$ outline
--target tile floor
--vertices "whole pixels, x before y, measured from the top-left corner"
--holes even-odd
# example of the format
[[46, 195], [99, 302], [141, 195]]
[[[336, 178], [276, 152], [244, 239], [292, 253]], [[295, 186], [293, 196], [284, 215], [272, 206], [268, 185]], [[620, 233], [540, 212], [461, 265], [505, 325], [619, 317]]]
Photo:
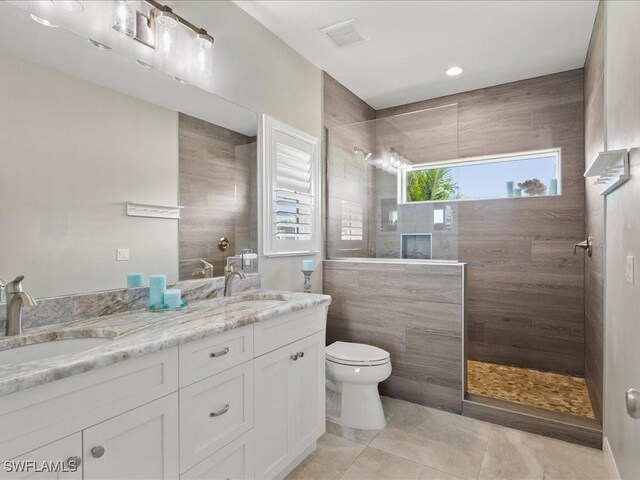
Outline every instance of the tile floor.
[[[318, 442], [317, 450], [287, 476], [287, 480], [384, 480], [407, 480], [411, 479], [442, 480], [472, 479], [477, 480], [608, 480], [609, 476], [604, 461], [604, 454], [600, 451], [502, 427], [383, 396], [383, 403], [388, 422], [387, 427], [379, 432], [351, 432], [350, 439], [327, 432]], [[337, 432], [336, 426], [328, 423], [330, 431]]]
[[562, 413], [566, 413], [593, 419], [595, 418], [584, 378], [529, 369], [469, 360], [467, 364], [467, 389], [469, 393], [496, 399], [520, 403]]

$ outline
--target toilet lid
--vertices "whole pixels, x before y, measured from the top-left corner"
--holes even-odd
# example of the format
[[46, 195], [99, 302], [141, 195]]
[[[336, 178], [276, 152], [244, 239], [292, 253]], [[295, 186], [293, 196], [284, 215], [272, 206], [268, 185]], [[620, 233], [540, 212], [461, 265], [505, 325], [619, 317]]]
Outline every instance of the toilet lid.
[[390, 360], [390, 353], [380, 348], [369, 345], [357, 343], [342, 342], [338, 341], [326, 347], [325, 353], [328, 360], [347, 365], [378, 365], [383, 364]]

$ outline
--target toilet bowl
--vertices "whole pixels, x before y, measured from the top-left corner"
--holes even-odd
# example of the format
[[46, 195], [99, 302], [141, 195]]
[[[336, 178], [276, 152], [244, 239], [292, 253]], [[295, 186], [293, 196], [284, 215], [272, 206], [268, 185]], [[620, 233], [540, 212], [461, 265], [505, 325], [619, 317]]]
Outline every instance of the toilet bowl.
[[336, 342], [326, 347], [326, 394], [327, 420], [346, 427], [368, 430], [377, 430], [385, 427], [386, 421], [378, 390], [378, 383], [387, 379], [390, 375], [392, 370], [390, 358], [390, 354], [384, 350], [373, 346], [358, 343]]

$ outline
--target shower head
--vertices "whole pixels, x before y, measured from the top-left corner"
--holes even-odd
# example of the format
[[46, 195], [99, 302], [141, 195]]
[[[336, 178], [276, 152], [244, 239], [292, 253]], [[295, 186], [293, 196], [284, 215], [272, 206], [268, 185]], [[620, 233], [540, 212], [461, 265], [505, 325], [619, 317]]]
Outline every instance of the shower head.
[[354, 146], [354, 152], [359, 153], [361, 153], [364, 158], [365, 161], [367, 161], [371, 158], [372, 154], [372, 152], [367, 152], [360, 148]]

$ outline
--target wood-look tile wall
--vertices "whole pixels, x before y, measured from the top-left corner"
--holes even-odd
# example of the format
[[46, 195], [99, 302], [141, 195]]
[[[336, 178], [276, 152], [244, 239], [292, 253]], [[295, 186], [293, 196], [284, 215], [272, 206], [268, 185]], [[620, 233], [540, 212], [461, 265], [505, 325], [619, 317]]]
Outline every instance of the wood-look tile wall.
[[573, 244], [584, 240], [584, 169], [583, 70], [579, 69], [378, 111], [379, 118], [454, 103], [458, 104], [459, 128], [458, 150], [460, 158], [558, 147], [562, 148], [562, 196], [461, 202], [459, 208], [459, 261], [468, 263], [468, 355], [471, 359], [503, 363], [573, 374], [584, 374], [584, 286], [582, 254], [573, 257]]
[[[256, 147], [255, 140], [244, 135], [181, 113], [179, 117], [179, 203], [184, 206], [179, 223], [179, 266], [180, 280], [190, 280], [194, 271], [202, 266], [198, 259], [204, 259], [213, 264], [215, 276], [222, 276], [227, 256], [239, 253], [242, 248], [251, 248], [257, 251], [257, 206]], [[230, 242], [230, 249], [225, 253], [218, 248], [218, 240], [225, 236]]]
[[[368, 256], [369, 236], [375, 233], [375, 196], [373, 191], [375, 168], [365, 163], [362, 156], [354, 151], [354, 146], [373, 153], [375, 147], [375, 122], [364, 123], [375, 119], [375, 110], [357, 97], [328, 74], [324, 72], [323, 81], [324, 121], [323, 165], [325, 193], [324, 226], [323, 231], [334, 232], [331, 236], [325, 235], [324, 252], [335, 251], [339, 256], [358, 257]], [[361, 241], [341, 241], [341, 216], [342, 202], [348, 202], [348, 205], [361, 207], [364, 219], [364, 233]], [[327, 162], [327, 155], [332, 157], [332, 162]], [[333, 130], [329, 131], [335, 127], [344, 127]]]
[[380, 385], [381, 392], [393, 397], [460, 413], [462, 409], [463, 385], [463, 275], [464, 265], [340, 261], [325, 260], [323, 264], [323, 292], [332, 297], [327, 323], [327, 344], [339, 340], [375, 345], [390, 352], [393, 371], [391, 377]]
[[[593, 237], [593, 252], [592, 257], [585, 256], [585, 377], [593, 409], [597, 419], [602, 420], [603, 375], [604, 295], [604, 230], [605, 224], [604, 199], [593, 185], [593, 180], [585, 179], [586, 197], [585, 206], [586, 212], [585, 236], [591, 233]], [[585, 125], [585, 164], [589, 163], [598, 152], [605, 150], [604, 105], [604, 6], [601, 2], [597, 15], [585, 63], [584, 87], [585, 107], [584, 111]]]

